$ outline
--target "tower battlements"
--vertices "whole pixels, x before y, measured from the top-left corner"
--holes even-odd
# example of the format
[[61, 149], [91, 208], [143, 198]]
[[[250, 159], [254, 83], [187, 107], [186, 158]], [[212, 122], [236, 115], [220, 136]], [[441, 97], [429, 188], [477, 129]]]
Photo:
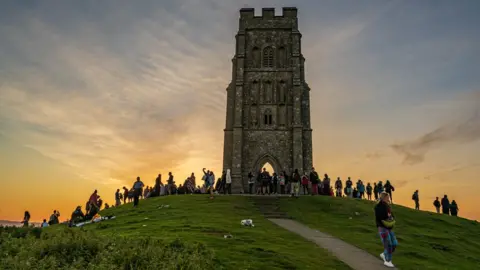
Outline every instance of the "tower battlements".
[[267, 28], [290, 28], [297, 29], [297, 7], [282, 7], [282, 15], [275, 15], [275, 8], [262, 8], [262, 12], [260, 16], [255, 16], [255, 8], [244, 8], [240, 9], [240, 30], [256, 28], [256, 29]]
[[262, 15], [260, 16], [255, 16], [255, 9], [253, 8], [244, 8], [240, 9], [241, 18], [249, 19], [256, 18], [263, 18], [267, 19], [276, 18], [286, 18], [284, 17], [293, 18], [297, 18], [297, 8], [295, 7], [283, 7], [282, 10], [282, 15], [275, 15], [275, 8], [262, 8]]

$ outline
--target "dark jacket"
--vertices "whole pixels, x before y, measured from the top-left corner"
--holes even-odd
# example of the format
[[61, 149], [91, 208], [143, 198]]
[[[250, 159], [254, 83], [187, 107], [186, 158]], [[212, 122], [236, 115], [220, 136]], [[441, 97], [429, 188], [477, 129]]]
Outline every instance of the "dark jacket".
[[386, 203], [382, 201], [378, 202], [380, 203], [377, 203], [374, 209], [375, 215], [376, 226], [386, 228], [383, 224], [382, 221], [384, 220], [388, 220], [389, 216], [389, 214], [393, 216], [390, 206]]
[[310, 180], [312, 184], [318, 184], [319, 182], [319, 180], [318, 173], [313, 171], [310, 174]]

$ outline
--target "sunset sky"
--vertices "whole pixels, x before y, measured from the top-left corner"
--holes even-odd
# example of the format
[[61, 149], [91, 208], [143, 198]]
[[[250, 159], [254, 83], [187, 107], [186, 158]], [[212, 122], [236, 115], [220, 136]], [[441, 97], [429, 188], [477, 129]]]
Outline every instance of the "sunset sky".
[[60, 210], [63, 219], [70, 215], [76, 205], [83, 205], [95, 188], [107, 203], [113, 203], [115, 189], [132, 184], [137, 175], [151, 186], [157, 174], [172, 171], [178, 181], [183, 181], [192, 171], [199, 175], [203, 167], [211, 168], [219, 174], [222, 162], [226, 99], [225, 89], [231, 80], [231, 64], [240, 7], [255, 7], [259, 15], [261, 7], [276, 7], [279, 14], [282, 6], [298, 6], [303, 55], [306, 59], [306, 78], [311, 90], [314, 165], [319, 173], [328, 173], [333, 179], [350, 177], [368, 182], [390, 179], [396, 188], [393, 197], [396, 202], [412, 207], [411, 193], [419, 188], [421, 209], [432, 210], [433, 197], [447, 195], [459, 203], [459, 215], [480, 220], [479, 199], [480, 183], [480, 1], [395, 1], [317, 0], [277, 1], [191, 0], [22, 1], [6, 0], [0, 9], [0, 176], [2, 195], [0, 199], [0, 219], [22, 220], [24, 210], [29, 210], [34, 221], [47, 218], [54, 209]]

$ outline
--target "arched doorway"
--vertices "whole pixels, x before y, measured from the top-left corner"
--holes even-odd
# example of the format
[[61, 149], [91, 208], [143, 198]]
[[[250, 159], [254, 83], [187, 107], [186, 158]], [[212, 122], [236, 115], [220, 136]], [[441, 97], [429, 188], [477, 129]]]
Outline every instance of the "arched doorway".
[[252, 171], [256, 174], [261, 170], [264, 168], [271, 174], [275, 172], [278, 174], [282, 169], [280, 166], [280, 164], [276, 158], [271, 155], [267, 154], [265, 154], [258, 158], [256, 162]]

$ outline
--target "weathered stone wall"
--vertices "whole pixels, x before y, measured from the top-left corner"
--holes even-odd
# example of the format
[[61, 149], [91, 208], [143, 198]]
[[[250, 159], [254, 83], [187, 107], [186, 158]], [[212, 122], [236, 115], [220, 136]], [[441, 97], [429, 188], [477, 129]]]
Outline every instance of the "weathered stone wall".
[[236, 51], [232, 63], [232, 81], [227, 90], [227, 114], [224, 147], [224, 169], [232, 168], [233, 188], [235, 192], [241, 192], [247, 187], [246, 178], [250, 171], [255, 172], [268, 161], [278, 171], [284, 170], [290, 173], [295, 169], [310, 171], [312, 164], [312, 144], [310, 124], [310, 108], [309, 89], [304, 78], [304, 59], [301, 53], [301, 35], [298, 30], [297, 8], [283, 8], [282, 16], [275, 16], [273, 8], [263, 8], [261, 16], [254, 16], [254, 9], [240, 9], [239, 30], [236, 36]]

